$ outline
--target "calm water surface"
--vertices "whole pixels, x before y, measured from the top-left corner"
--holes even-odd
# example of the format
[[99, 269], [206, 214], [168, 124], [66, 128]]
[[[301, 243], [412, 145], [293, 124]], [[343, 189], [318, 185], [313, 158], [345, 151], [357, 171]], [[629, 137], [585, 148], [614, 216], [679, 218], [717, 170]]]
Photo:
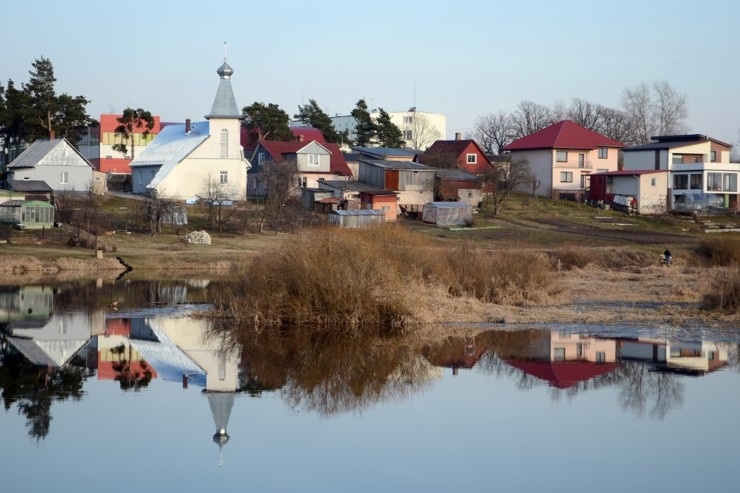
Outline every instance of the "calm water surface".
[[208, 281], [183, 283], [129, 282], [0, 288], [0, 326], [3, 335], [0, 386], [4, 407], [0, 414], [0, 491], [191, 491], [216, 490], [341, 492], [476, 491], [736, 491], [740, 449], [740, 337], [735, 330], [713, 330], [702, 327], [606, 327], [554, 326], [489, 328], [467, 338], [451, 327], [447, 338], [431, 345], [381, 341], [309, 344], [261, 335], [238, 343], [190, 313], [199, 312]]

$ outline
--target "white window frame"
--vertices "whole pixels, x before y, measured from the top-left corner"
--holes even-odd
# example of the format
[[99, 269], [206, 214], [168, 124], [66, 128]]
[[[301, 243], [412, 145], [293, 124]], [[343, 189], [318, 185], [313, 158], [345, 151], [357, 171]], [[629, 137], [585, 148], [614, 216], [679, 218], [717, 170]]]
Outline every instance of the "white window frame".
[[311, 153], [307, 155], [307, 164], [310, 166], [318, 166], [319, 164], [319, 158], [318, 154]]
[[466, 156], [466, 163], [469, 164], [476, 164], [477, 162], [477, 155], [474, 153], [467, 153]]
[[64, 185], [68, 184], [68, 172], [66, 171], [62, 171], [60, 177], [60, 184], [64, 184]]
[[226, 170], [221, 170], [219, 174], [219, 183], [222, 184], [227, 184], [228, 182], [228, 171]]
[[560, 174], [560, 182], [563, 183], [573, 183], [573, 172], [569, 171], [561, 171]]

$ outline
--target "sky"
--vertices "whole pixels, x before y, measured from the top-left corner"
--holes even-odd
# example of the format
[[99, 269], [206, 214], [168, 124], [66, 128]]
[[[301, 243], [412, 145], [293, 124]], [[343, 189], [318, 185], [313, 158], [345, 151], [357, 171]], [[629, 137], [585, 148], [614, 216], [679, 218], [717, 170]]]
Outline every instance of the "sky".
[[329, 115], [348, 114], [363, 97], [370, 107], [404, 112], [410, 108], [447, 115], [447, 138], [473, 132], [477, 117], [502, 110], [512, 112], [522, 100], [553, 107], [557, 103], [569, 104], [573, 97], [618, 109], [623, 92], [640, 84], [665, 81], [688, 99], [688, 129], [732, 144], [740, 140], [740, 45], [737, 34], [740, 23], [740, 3], [715, 0], [701, 2], [634, 0], [616, 2], [578, 1], [407, 0], [360, 2], [330, 0], [263, 2], [237, 0], [129, 2], [49, 1], [24, 2], [12, 0], [2, 7], [0, 29], [7, 44], [0, 54], [0, 84], [12, 79], [18, 85], [27, 82], [33, 61], [44, 56], [54, 65], [57, 93], [86, 96], [90, 116], [120, 112], [127, 107], [145, 109], [167, 121], [201, 120], [210, 111], [218, 84], [217, 70], [225, 56], [233, 69], [232, 86], [239, 109], [257, 101], [277, 104], [292, 117], [311, 98]]

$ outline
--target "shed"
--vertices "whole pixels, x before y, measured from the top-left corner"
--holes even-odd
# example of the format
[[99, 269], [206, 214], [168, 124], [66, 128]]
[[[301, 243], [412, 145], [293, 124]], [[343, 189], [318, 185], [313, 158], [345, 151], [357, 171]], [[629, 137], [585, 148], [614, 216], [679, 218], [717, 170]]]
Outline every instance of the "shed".
[[357, 210], [334, 210], [328, 214], [328, 224], [346, 228], [356, 228], [382, 224], [385, 219], [385, 211], [381, 210], [367, 209], [361, 209]]
[[469, 204], [465, 202], [431, 202], [424, 205], [422, 212], [422, 222], [445, 226], [462, 226], [469, 225], [472, 221], [472, 215], [473, 207]]
[[39, 201], [10, 200], [0, 204], [0, 223], [9, 224], [20, 228], [37, 229], [53, 227], [54, 222], [54, 215], [55, 209], [53, 205], [47, 202]]

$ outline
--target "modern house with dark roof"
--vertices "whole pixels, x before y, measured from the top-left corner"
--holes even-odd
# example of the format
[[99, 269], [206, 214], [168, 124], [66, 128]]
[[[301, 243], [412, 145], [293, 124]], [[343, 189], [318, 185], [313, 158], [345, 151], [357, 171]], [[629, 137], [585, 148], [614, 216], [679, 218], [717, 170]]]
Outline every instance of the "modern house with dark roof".
[[676, 210], [707, 210], [713, 208], [740, 210], [738, 179], [740, 175], [740, 163], [730, 163], [731, 145], [700, 134], [661, 136], [651, 137], [652, 143], [624, 148], [624, 171], [661, 171], [669, 175], [664, 193], [668, 200], [668, 208]]
[[252, 155], [253, 168], [249, 175], [248, 182], [248, 196], [253, 197], [265, 197], [269, 192], [266, 182], [262, 177], [263, 170], [272, 163], [290, 161], [296, 162], [298, 169], [296, 191], [300, 188], [319, 188], [319, 183], [324, 180], [351, 179], [352, 173], [338, 145], [314, 140], [306, 141], [301, 139], [300, 134], [298, 140], [291, 142], [271, 141], [265, 140], [259, 141]]
[[240, 122], [241, 114], [237, 106], [230, 81], [233, 70], [225, 61], [217, 71], [220, 81], [212, 108], [205, 121], [191, 123], [189, 119], [181, 124], [167, 124], [154, 139], [130, 164], [132, 171], [132, 191], [137, 194], [148, 194], [186, 201], [196, 199], [203, 195], [210, 184], [220, 188], [220, 195], [227, 194], [237, 200], [246, 200], [247, 174], [250, 164], [246, 159], [240, 142], [241, 128]]
[[[625, 146], [620, 142], [578, 125], [568, 120], [564, 120], [512, 142], [503, 149], [511, 154], [511, 162], [526, 160], [533, 174], [540, 184], [536, 191], [538, 195], [559, 199], [581, 201], [590, 185], [590, 173], [616, 171], [618, 167], [618, 151]], [[532, 187], [529, 183], [521, 186], [520, 191], [532, 193]]]

